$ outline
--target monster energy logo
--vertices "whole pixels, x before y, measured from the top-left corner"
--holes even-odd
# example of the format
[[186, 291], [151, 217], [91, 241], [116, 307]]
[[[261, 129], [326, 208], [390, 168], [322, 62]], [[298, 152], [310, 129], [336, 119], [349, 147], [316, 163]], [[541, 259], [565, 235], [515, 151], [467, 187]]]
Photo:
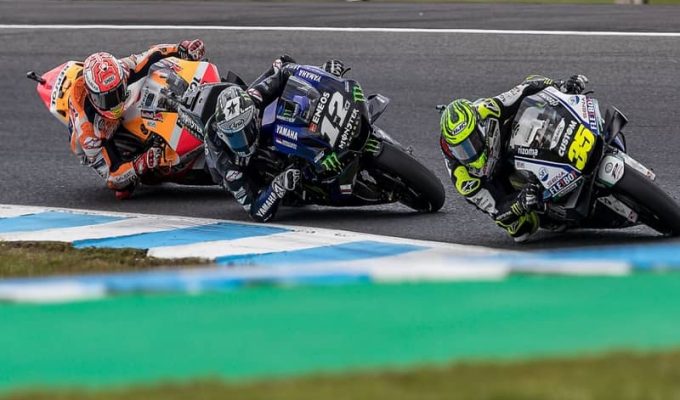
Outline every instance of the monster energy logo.
[[365, 99], [362, 88], [361, 88], [358, 84], [353, 87], [352, 95], [353, 93], [353, 98], [355, 102], [363, 102], [366, 100]]

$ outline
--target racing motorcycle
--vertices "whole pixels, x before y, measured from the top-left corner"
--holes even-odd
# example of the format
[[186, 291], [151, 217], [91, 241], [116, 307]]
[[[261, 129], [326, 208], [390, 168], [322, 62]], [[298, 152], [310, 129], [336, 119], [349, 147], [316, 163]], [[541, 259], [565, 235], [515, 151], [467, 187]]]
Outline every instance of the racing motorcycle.
[[[399, 202], [419, 212], [436, 212], [443, 206], [445, 195], [443, 185], [435, 175], [411, 155], [411, 151], [403, 146], [375, 124], [387, 107], [390, 99], [378, 93], [366, 98], [358, 81], [337, 77], [315, 66], [300, 65], [289, 79], [281, 96], [264, 110], [260, 140], [266, 145], [260, 146], [251, 163], [253, 170], [262, 182], [268, 182], [291, 165], [301, 168], [303, 177], [297, 190], [287, 195], [284, 204], [292, 205], [311, 204], [334, 206], [363, 206]], [[333, 173], [316, 167], [324, 153], [334, 152], [341, 167]]]
[[518, 189], [529, 182], [539, 182], [543, 189], [544, 209], [539, 212], [542, 227], [550, 229], [581, 228], [623, 228], [640, 224], [644, 224], [665, 235], [680, 236], [680, 207], [672, 198], [655, 184], [655, 173], [627, 154], [626, 142], [622, 129], [628, 120], [616, 107], [608, 107], [602, 119], [598, 101], [588, 95], [567, 95], [553, 88], [548, 88], [523, 100], [513, 121], [511, 136], [506, 146], [506, 154], [513, 171], [510, 176], [511, 183]]
[[[205, 166], [203, 134], [203, 126], [214, 110], [217, 93], [211, 98], [204, 97], [194, 103], [189, 114], [181, 111], [166, 93], [181, 96], [189, 92], [198, 93], [199, 88], [218, 84], [223, 81], [216, 66], [206, 61], [189, 61], [171, 57], [159, 61], [151, 66], [146, 78], [129, 85], [121, 127], [113, 136], [112, 140], [123, 161], [131, 160], [153, 146], [161, 147], [162, 154], [159, 166], [141, 178], [141, 183], [152, 184], [167, 182], [191, 185], [213, 185], [212, 180]], [[37, 91], [52, 115], [65, 125], [69, 125], [69, 113], [68, 102], [72, 93], [74, 81], [82, 74], [83, 62], [69, 61], [39, 76], [34, 72], [28, 72], [27, 77], [38, 82]], [[229, 71], [224, 80], [244, 84], [238, 76]]]

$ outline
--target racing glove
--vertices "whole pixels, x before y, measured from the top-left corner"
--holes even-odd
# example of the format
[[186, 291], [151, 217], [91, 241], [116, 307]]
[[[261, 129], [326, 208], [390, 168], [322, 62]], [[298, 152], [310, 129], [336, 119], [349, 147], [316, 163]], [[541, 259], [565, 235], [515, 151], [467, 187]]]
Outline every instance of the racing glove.
[[299, 169], [293, 168], [289, 168], [284, 171], [275, 177], [272, 183], [272, 188], [279, 198], [283, 198], [287, 192], [295, 190], [300, 182], [301, 172]]
[[135, 171], [137, 176], [141, 176], [159, 166], [161, 158], [163, 152], [161, 148], [157, 147], [151, 147], [151, 148], [137, 157], [133, 162]]
[[322, 65], [322, 69], [338, 77], [339, 78], [343, 77], [345, 73], [349, 71], [351, 68], [345, 66], [343, 62], [339, 60], [335, 59], [330, 59]]
[[585, 89], [587, 83], [589, 82], [587, 76], [578, 74], [580, 75], [575, 75], [571, 76], [568, 80], [561, 85], [560, 90], [565, 93], [570, 94], [581, 94]]
[[509, 210], [495, 217], [496, 224], [502, 228], [517, 242], [524, 242], [539, 228], [539, 218], [535, 211], [541, 208], [542, 204], [540, 184], [530, 183], [518, 194], [515, 201], [510, 205]]
[[540, 184], [534, 183], [529, 183], [521, 190], [511, 208], [512, 212], [516, 215], [519, 216], [539, 209], [542, 204], [542, 196]]
[[193, 40], [185, 40], [180, 43], [178, 50], [180, 58], [187, 60], [194, 61], [199, 61], [203, 59], [205, 55], [205, 47], [203, 41], [200, 39], [195, 39]]

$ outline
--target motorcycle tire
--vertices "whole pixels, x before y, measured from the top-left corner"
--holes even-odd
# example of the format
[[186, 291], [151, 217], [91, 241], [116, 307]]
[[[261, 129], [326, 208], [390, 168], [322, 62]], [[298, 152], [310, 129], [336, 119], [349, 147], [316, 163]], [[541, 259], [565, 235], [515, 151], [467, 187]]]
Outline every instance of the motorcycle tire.
[[623, 176], [615, 185], [615, 190], [622, 195], [619, 199], [638, 212], [640, 221], [655, 230], [665, 235], [674, 236], [680, 235], [680, 207], [673, 198], [672, 198], [652, 181], [636, 170], [626, 165]]
[[414, 196], [402, 196], [399, 201], [409, 207], [417, 211], [424, 212], [436, 212], [443, 206], [445, 199], [445, 190], [440, 180], [428, 169], [417, 160], [397, 147], [389, 143], [383, 142], [382, 150], [372, 161], [373, 166], [378, 169], [396, 177], [416, 195]]

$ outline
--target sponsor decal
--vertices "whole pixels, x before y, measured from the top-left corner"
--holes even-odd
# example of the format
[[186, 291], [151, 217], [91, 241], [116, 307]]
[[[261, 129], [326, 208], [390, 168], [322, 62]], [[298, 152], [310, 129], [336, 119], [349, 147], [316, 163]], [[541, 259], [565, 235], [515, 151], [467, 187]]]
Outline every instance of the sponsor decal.
[[529, 148], [523, 147], [518, 147], [517, 149], [517, 153], [524, 156], [536, 157], [538, 154], [538, 149]]
[[614, 162], [610, 161], [605, 164], [605, 165], [604, 169], [606, 174], [610, 175], [615, 181], [618, 181], [621, 177], [624, 169], [623, 166], [624, 164], [620, 162]]
[[559, 105], [559, 101], [551, 96], [545, 92], [540, 92], [539, 91], [538, 96], [544, 100], [550, 105], [554, 107], [558, 106]]
[[352, 185], [350, 184], [343, 184], [345, 185], [340, 185], [340, 188], [341, 194], [346, 195], [351, 194], [352, 192]]
[[324, 92], [319, 100], [313, 115], [312, 118], [312, 122], [313, 124], [318, 126], [320, 122], [324, 110], [327, 104], [330, 97], [330, 93], [326, 92]]
[[66, 76], [66, 72], [68, 68], [68, 65], [62, 69], [56, 80], [51, 93], [50, 102], [50, 108], [55, 110], [57, 98], [62, 98], [63, 96], [62, 85], [64, 80]]
[[286, 191], [279, 185], [274, 183], [274, 190], [267, 198], [263, 204], [256, 213], [257, 216], [262, 218], [272, 207], [279, 198], [277, 194], [277, 185], [281, 190]]
[[320, 82], [321, 80], [321, 76], [312, 72], [303, 69], [299, 69], [297, 72], [297, 76], [298, 76], [309, 81]]
[[461, 123], [452, 131], [452, 134], [453, 136], [457, 135], [465, 129], [467, 125], [462, 123]]
[[284, 126], [277, 126], [276, 129], [276, 134], [292, 140], [297, 141], [298, 137], [298, 133], [295, 131]]
[[477, 179], [473, 179], [466, 181], [462, 184], [461, 189], [461, 193], [466, 194], [472, 193], [480, 185], [480, 181]]
[[103, 84], [107, 86], [113, 82], [114, 82], [115, 78], [117, 77], [113, 75], [109, 75], [108, 77], [104, 79]]
[[558, 144], [565, 127], [565, 120], [562, 118], [556, 127], [551, 138], [550, 147], [551, 150], [555, 148]]
[[353, 98], [355, 102], [364, 102], [365, 100], [364, 94], [362, 89], [360, 85], [356, 84], [353, 88], [352, 90]]
[[608, 162], [605, 166], [605, 171], [607, 174], [611, 174], [613, 169], [613, 164], [612, 162]]
[[163, 117], [162, 113], [149, 110], [141, 110], [140, 113], [142, 119], [150, 120], [154, 121], [163, 122]]
[[569, 125], [563, 137], [559, 147], [558, 152], [559, 156], [563, 158], [566, 153], [567, 149], [567, 147], [573, 135], [575, 129], [577, 125], [576, 121], [572, 120]]
[[518, 99], [522, 92], [522, 90], [528, 85], [523, 85], [521, 86], [515, 87], [508, 91], [501, 94], [497, 97], [501, 102], [502, 104], [507, 105], [514, 103]]
[[193, 118], [186, 113], [180, 113], [178, 121], [180, 125], [186, 127], [190, 131], [194, 133], [199, 135], [203, 135], [203, 126], [195, 121]]
[[142, 108], [146, 109], [150, 109], [153, 108], [154, 101], [155, 97], [155, 94], [153, 93], [146, 92], [144, 95], [142, 102]]
[[580, 97], [578, 96], [571, 96], [569, 99], [569, 103], [574, 106], [578, 105], [580, 101]]
[[549, 187], [553, 185], [560, 180], [568, 173], [563, 170], [560, 170], [560, 171], [546, 182], [545, 183], [544, 187]]
[[350, 115], [350, 116], [346, 123], [342, 134], [340, 140], [339, 148], [342, 149], [346, 148], [349, 144], [350, 141], [353, 137], [359, 122], [359, 110], [355, 108]]
[[587, 100], [587, 112], [590, 128], [596, 130], [596, 132], [598, 127], [595, 108], [595, 105], [592, 99]]
[[573, 189], [581, 178], [577, 173], [572, 171], [550, 186], [549, 191], [553, 197], [563, 193], [567, 192]]
[[289, 148], [293, 149], [297, 149], [297, 144], [281, 138], [277, 138], [276, 137], [275, 142]]
[[539, 170], [539, 174], [538, 175], [540, 180], [544, 182], [549, 178], [549, 174], [546, 168], [545, 167], [541, 167]]

